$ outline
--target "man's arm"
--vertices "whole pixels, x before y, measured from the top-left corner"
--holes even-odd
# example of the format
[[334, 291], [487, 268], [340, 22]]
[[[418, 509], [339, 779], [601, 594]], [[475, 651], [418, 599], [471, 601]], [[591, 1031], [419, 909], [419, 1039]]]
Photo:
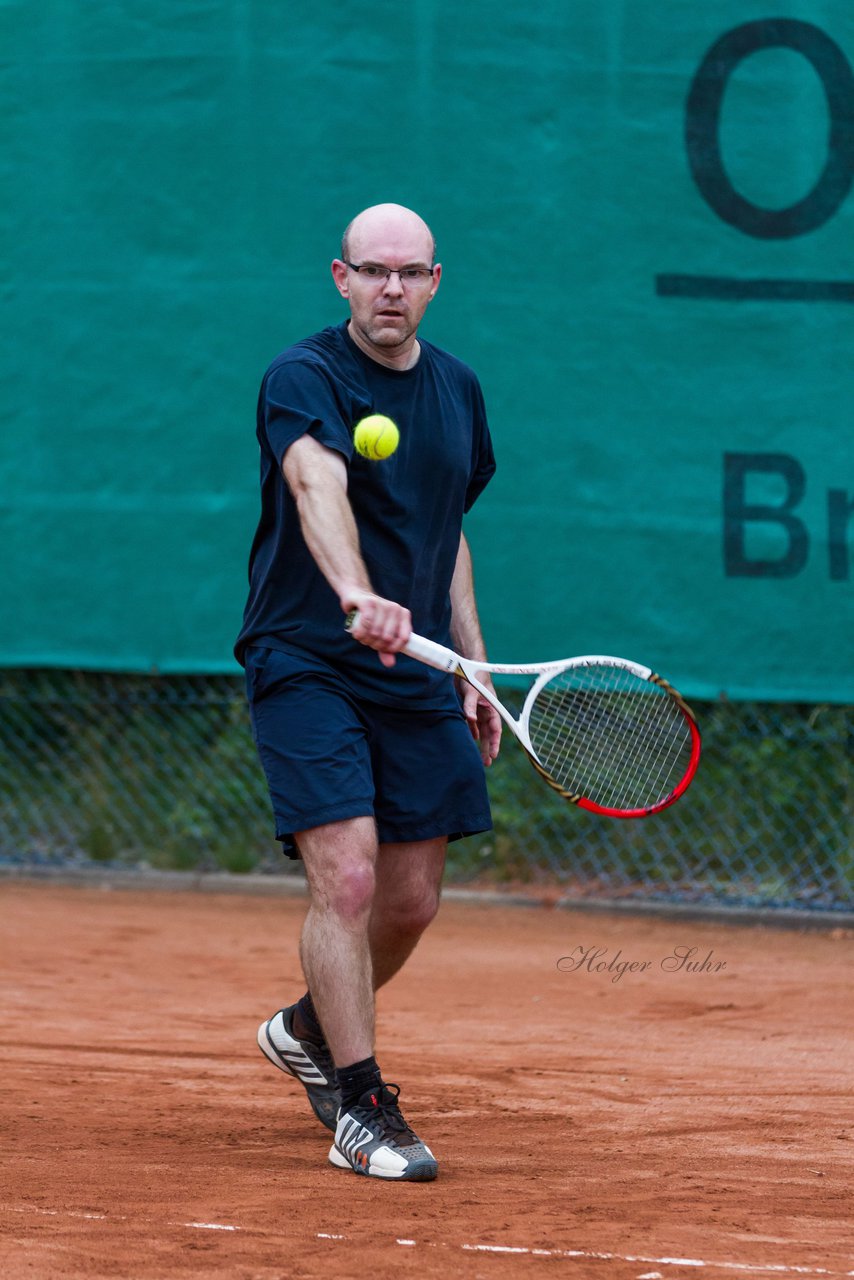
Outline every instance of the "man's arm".
[[296, 503], [305, 541], [319, 569], [337, 595], [343, 612], [359, 609], [359, 619], [352, 633], [355, 639], [379, 651], [381, 661], [388, 667], [394, 664], [394, 653], [403, 649], [411, 633], [411, 618], [408, 609], [374, 594], [360, 550], [357, 527], [347, 495], [347, 469], [344, 457], [305, 434], [286, 450], [281, 470]]
[[[486, 653], [476, 605], [471, 554], [465, 537], [461, 535], [459, 548], [450, 593], [452, 610], [451, 633], [453, 646], [463, 657], [486, 661]], [[489, 766], [499, 753], [502, 725], [499, 715], [487, 700], [472, 686], [465, 682], [463, 686], [463, 709], [473, 736], [479, 743], [484, 765]], [[491, 677], [486, 673], [480, 673], [479, 680], [491, 688]]]

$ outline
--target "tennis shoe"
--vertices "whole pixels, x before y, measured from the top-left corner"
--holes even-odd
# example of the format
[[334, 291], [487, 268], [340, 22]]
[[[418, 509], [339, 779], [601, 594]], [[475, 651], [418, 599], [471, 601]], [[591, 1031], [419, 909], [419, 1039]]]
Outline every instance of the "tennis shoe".
[[329, 1161], [338, 1168], [351, 1169], [358, 1175], [400, 1180], [427, 1181], [437, 1178], [438, 1165], [431, 1151], [408, 1126], [398, 1106], [399, 1086], [392, 1084], [380, 1084], [377, 1088], [368, 1091], [353, 1105], [339, 1115], [334, 1142], [329, 1153]]
[[296, 1038], [293, 1029], [294, 1005], [277, 1012], [259, 1027], [257, 1040], [261, 1051], [273, 1064], [299, 1081], [304, 1087], [315, 1115], [325, 1127], [335, 1132], [337, 1117], [341, 1102], [341, 1094], [337, 1084], [333, 1060], [326, 1044]]

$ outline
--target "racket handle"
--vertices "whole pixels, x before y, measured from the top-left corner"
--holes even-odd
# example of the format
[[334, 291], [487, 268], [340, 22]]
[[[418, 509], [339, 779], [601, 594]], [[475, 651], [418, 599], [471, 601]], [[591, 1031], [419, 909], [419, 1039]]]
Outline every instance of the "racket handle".
[[[456, 672], [459, 666], [459, 656], [452, 650], [413, 632], [403, 651], [407, 655], [435, 668], [447, 672]], [[358, 619], [358, 610], [353, 610], [347, 615], [345, 626], [348, 631], [352, 630]]]
[[456, 672], [459, 668], [460, 658], [454, 651], [413, 632], [403, 651], [407, 655], [435, 668], [447, 672]]

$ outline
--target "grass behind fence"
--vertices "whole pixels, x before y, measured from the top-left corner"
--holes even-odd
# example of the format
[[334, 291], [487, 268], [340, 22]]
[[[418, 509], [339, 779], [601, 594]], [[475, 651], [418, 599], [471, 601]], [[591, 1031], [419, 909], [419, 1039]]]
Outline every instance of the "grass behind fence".
[[[854, 898], [854, 711], [851, 707], [719, 703], [698, 706], [705, 750], [697, 778], [681, 802], [659, 815], [636, 822], [598, 818], [567, 805], [537, 778], [523, 754], [509, 738], [489, 776], [495, 831], [456, 843], [449, 850], [449, 879], [500, 884], [555, 883], [573, 892], [823, 907], [850, 907]], [[0, 675], [0, 859], [41, 864], [95, 862], [183, 869], [278, 870], [283, 864], [272, 836], [265, 783], [252, 744], [241, 682], [227, 677], [164, 678], [39, 671], [6, 671]]]

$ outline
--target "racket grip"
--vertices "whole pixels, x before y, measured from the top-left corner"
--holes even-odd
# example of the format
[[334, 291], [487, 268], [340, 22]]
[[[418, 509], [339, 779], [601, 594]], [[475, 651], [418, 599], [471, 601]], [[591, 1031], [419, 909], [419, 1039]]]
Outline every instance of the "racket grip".
[[446, 672], [456, 672], [459, 668], [460, 658], [454, 651], [413, 632], [402, 652], [430, 666]]
[[[413, 632], [403, 650], [405, 654], [437, 669], [447, 672], [456, 672], [459, 665], [459, 656], [452, 650]], [[352, 630], [358, 618], [358, 610], [353, 610], [347, 615], [345, 626], [348, 631]]]

